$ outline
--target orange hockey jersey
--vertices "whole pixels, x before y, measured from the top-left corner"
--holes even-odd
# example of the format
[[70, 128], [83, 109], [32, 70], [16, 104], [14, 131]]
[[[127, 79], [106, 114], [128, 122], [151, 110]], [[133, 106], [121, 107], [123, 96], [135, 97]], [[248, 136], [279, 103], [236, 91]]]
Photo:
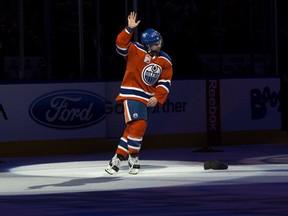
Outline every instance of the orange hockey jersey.
[[116, 99], [117, 101], [121, 101], [129, 99], [137, 100], [146, 104], [153, 95], [158, 100], [158, 104], [161, 105], [164, 103], [169, 93], [171, 86], [171, 81], [173, 73], [171, 58], [165, 53], [162, 50], [159, 55], [155, 57], [151, 57], [147, 52], [145, 46], [137, 42], [131, 42], [133, 32], [129, 32], [127, 28], [124, 28], [117, 37], [116, 42], [116, 51], [125, 58], [127, 62], [126, 69], [121, 85], [120, 92]]

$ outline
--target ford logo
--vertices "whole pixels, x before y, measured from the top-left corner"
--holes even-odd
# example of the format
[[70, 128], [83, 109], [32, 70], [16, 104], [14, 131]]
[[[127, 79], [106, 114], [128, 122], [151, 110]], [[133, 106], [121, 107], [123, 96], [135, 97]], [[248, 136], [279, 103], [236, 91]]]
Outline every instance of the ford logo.
[[32, 102], [29, 109], [29, 113], [32, 119], [38, 123], [45, 126], [53, 128], [66, 129], [73, 129], [86, 127], [90, 126], [99, 122], [105, 118], [105, 101], [102, 97], [91, 92], [81, 90], [66, 90], [64, 91], [59, 91], [51, 92], [38, 98]]

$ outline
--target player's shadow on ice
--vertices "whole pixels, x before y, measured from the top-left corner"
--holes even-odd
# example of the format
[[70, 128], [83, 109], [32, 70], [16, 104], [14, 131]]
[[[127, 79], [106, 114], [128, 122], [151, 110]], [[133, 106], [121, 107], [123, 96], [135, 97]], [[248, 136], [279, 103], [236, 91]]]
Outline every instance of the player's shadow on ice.
[[52, 187], [68, 187], [79, 186], [88, 184], [99, 183], [104, 183], [116, 181], [122, 180], [122, 178], [120, 177], [112, 177], [108, 176], [110, 177], [91, 178], [74, 179], [69, 181], [64, 182], [55, 184], [50, 184], [34, 186], [29, 187], [27, 188], [32, 190], [35, 189], [40, 189], [42, 188], [51, 186]]
[[[107, 176], [109, 177], [90, 178], [75, 179], [60, 183], [54, 184], [49, 184], [33, 186], [28, 187], [28, 189], [32, 190], [36, 189], [40, 189], [46, 187], [71, 187], [84, 185], [89, 184], [102, 183], [106, 183], [110, 182], [123, 180], [123, 178], [121, 177], [115, 176]], [[146, 165], [141, 165], [141, 169], [149, 170], [154, 169], [161, 169], [166, 168], [166, 166], [162, 166]], [[128, 170], [128, 165], [126, 166], [121, 166], [121, 170]]]

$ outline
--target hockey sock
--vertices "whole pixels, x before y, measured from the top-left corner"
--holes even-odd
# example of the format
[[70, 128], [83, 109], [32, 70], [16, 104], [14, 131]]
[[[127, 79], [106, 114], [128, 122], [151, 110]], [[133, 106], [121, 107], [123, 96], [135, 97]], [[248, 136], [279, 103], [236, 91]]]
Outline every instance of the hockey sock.
[[127, 138], [128, 144], [128, 153], [131, 154], [139, 154], [140, 148], [141, 148], [142, 140], [146, 130], [147, 124], [145, 120], [137, 120], [131, 122], [129, 128], [129, 133]]

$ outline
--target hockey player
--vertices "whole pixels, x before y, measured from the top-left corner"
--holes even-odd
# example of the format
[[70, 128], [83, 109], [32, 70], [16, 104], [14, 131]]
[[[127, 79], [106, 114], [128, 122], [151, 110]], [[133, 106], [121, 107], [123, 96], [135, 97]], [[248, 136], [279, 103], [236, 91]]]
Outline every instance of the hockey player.
[[123, 135], [120, 139], [114, 156], [105, 171], [111, 175], [118, 172], [121, 162], [128, 159], [129, 171], [130, 174], [137, 174], [140, 168], [139, 155], [143, 137], [147, 126], [147, 122], [149, 115], [153, 110], [156, 105], [161, 105], [165, 102], [170, 90], [173, 71], [170, 57], [161, 50], [163, 43], [162, 37], [160, 33], [150, 28], [141, 33], [141, 43], [131, 41], [133, 31], [141, 21], [137, 19], [137, 12], [131, 12], [128, 16], [128, 25], [118, 34], [116, 41], [116, 51], [127, 60], [126, 69], [121, 85], [120, 92], [117, 97], [116, 101], [122, 102], [124, 107], [124, 115], [126, 126]]

